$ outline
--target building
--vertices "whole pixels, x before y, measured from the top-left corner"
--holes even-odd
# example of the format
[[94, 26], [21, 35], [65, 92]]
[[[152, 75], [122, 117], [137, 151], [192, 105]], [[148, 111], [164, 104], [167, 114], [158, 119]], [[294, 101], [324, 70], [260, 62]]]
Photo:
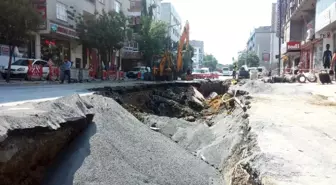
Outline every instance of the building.
[[95, 11], [101, 14], [103, 10], [107, 12], [112, 11], [127, 13], [130, 5], [129, 0], [85, 0], [81, 1], [75, 0], [33, 0], [34, 5], [41, 14], [43, 18], [43, 23], [40, 27], [40, 31], [32, 39], [30, 44], [28, 56], [34, 58], [41, 58], [47, 60], [51, 58], [56, 64], [61, 62], [67, 58], [74, 62], [76, 68], [88, 68], [89, 60], [87, 54], [87, 48], [79, 42], [76, 30], [76, 22], [75, 20], [78, 15], [83, 15], [85, 19], [93, 18]]
[[202, 66], [203, 62], [204, 52], [204, 43], [205, 42], [196, 40], [192, 40], [188, 43], [194, 48], [194, 55], [192, 59], [193, 61], [193, 66], [194, 68], [198, 68]]
[[[277, 5], [276, 3], [272, 3], [272, 7], [271, 22], [271, 31], [270, 48], [270, 69], [272, 70], [276, 69], [278, 65], [277, 66], [278, 60], [276, 56], [277, 56], [279, 52], [279, 36], [278, 38], [276, 33], [277, 25]], [[265, 58], [264, 60], [266, 60]]]
[[169, 36], [173, 42], [178, 42], [180, 38], [181, 34], [182, 26], [181, 19], [178, 13], [172, 4], [173, 3], [162, 3], [161, 6], [161, 20], [167, 23], [169, 27], [168, 26], [169, 32]]
[[[316, 0], [303, 0], [299, 1], [287, 0], [278, 0], [277, 5], [277, 35], [282, 37], [281, 55], [280, 70], [281, 73], [293, 72], [295, 68], [300, 66], [305, 71], [310, 71], [313, 69], [318, 69], [322, 67], [322, 62], [323, 44], [328, 43], [332, 44], [332, 38], [324, 38], [319, 34], [315, 34], [315, 29], [318, 28], [321, 34], [322, 33], [320, 25], [326, 23], [323, 21], [329, 22], [329, 20], [318, 21], [315, 26], [315, 6], [319, 13], [321, 8], [316, 7]], [[332, 2], [327, 0], [328, 1], [320, 0], [319, 2]], [[329, 12], [327, 10], [327, 17], [329, 16]]]
[[314, 62], [315, 62], [314, 66], [317, 67], [322, 67], [322, 62], [321, 64], [323, 52], [326, 48], [326, 44], [330, 44], [331, 48], [330, 46], [331, 51], [335, 51], [336, 49], [336, 1], [326, 0], [320, 0], [316, 2], [315, 21], [315, 33], [316, 31], [315, 37], [320, 39], [321, 41], [320, 43], [316, 44], [316, 45], [314, 49]]
[[270, 54], [270, 47], [272, 31], [271, 26], [262, 26], [255, 29], [254, 29], [249, 38], [247, 44], [247, 49], [248, 51], [252, 51], [256, 53], [260, 60], [260, 66], [263, 66], [268, 67], [269, 63], [269, 58], [268, 59], [268, 61], [264, 61], [264, 59], [267, 59], [265, 56], [267, 55], [269, 56]]

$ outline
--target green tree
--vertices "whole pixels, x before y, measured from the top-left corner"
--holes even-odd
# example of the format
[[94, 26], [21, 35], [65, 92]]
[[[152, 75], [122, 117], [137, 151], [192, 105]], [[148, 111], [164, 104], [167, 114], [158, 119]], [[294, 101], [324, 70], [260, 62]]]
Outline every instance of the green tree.
[[248, 67], [258, 67], [259, 65], [260, 60], [258, 56], [257, 56], [255, 52], [247, 51], [249, 52], [244, 52], [239, 55], [237, 63], [238, 65], [238, 67], [240, 67], [244, 65], [245, 65], [245, 61]]
[[151, 66], [153, 56], [163, 54], [166, 43], [167, 28], [167, 24], [162, 21], [153, 21], [151, 17], [147, 16], [142, 16], [141, 19], [141, 27], [140, 31], [136, 40], [139, 44], [139, 48], [143, 55], [143, 58], [147, 65], [147, 66]]
[[5, 44], [9, 45], [10, 51], [10, 55], [8, 65], [8, 71], [6, 81], [9, 82], [10, 80], [10, 74], [11, 68], [12, 58], [14, 51], [14, 47], [27, 43], [33, 32], [37, 31], [39, 26], [41, 23], [41, 16], [33, 6], [32, 1], [28, 0], [0, 0], [0, 10], [1, 8], [0, 15], [0, 41]]
[[118, 13], [113, 11], [107, 12], [103, 11], [101, 15], [96, 14], [94, 19], [88, 20], [84, 20], [84, 17], [80, 16], [77, 22], [77, 30], [79, 34], [80, 41], [88, 46], [93, 48], [97, 48], [101, 57], [101, 60], [104, 61], [105, 66], [107, 65], [107, 61], [109, 61], [112, 52], [120, 50], [123, 46], [124, 41], [129, 37], [129, 30], [127, 27], [127, 20], [126, 16], [122, 13]]
[[204, 66], [209, 68], [211, 71], [215, 71], [218, 63], [218, 60], [211, 54], [206, 54], [203, 59], [204, 61]]

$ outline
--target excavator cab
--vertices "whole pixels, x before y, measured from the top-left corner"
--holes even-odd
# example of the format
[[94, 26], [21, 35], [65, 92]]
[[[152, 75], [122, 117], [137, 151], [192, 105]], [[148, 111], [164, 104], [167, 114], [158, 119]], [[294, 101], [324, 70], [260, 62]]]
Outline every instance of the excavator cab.
[[174, 64], [172, 59], [172, 55], [169, 51], [165, 51], [164, 55], [160, 58], [156, 57], [157, 58], [154, 63], [153, 68], [153, 75], [156, 80], [165, 80], [169, 81], [172, 80], [173, 74], [175, 70], [174, 69]]

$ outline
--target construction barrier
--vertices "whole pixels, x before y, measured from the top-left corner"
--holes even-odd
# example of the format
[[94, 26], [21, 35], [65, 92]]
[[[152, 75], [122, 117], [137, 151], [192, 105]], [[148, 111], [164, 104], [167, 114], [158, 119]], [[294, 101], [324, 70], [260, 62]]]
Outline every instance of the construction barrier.
[[119, 79], [124, 79], [125, 77], [124, 78], [125, 73], [123, 71], [119, 71], [109, 70], [108, 72], [107, 70], [108, 79], [111, 80], [117, 80], [118, 76], [119, 73]]
[[41, 65], [34, 65], [30, 64], [28, 65], [27, 78], [29, 80], [41, 80], [43, 76], [43, 66]]
[[48, 80], [53, 81], [59, 80], [60, 76], [60, 69], [57, 67], [53, 66], [49, 66], [49, 69]]
[[108, 72], [105, 70], [103, 70], [102, 80], [107, 80], [108, 78]]
[[87, 69], [81, 69], [82, 71], [82, 80], [85, 81], [90, 81], [91, 77], [90, 79], [89, 73], [89, 70]]

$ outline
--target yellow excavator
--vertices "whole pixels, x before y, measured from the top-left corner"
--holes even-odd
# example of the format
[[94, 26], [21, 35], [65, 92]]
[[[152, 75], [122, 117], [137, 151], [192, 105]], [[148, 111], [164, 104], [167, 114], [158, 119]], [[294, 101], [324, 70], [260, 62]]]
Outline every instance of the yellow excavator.
[[[178, 47], [177, 52], [176, 62], [173, 61], [173, 54], [170, 50], [166, 50], [159, 63], [159, 67], [158, 68], [155, 64], [153, 67], [153, 75], [156, 80], [166, 80], [168, 81], [177, 79], [177, 77], [181, 77], [182, 79], [191, 80], [193, 79], [191, 73], [191, 66], [187, 67], [187, 69], [185, 69], [183, 61], [183, 57], [185, 56], [186, 60], [191, 60], [191, 58], [189, 50], [189, 25], [188, 21], [187, 21], [180, 39]], [[186, 49], [184, 52], [183, 50], [185, 44], [186, 45]]]

